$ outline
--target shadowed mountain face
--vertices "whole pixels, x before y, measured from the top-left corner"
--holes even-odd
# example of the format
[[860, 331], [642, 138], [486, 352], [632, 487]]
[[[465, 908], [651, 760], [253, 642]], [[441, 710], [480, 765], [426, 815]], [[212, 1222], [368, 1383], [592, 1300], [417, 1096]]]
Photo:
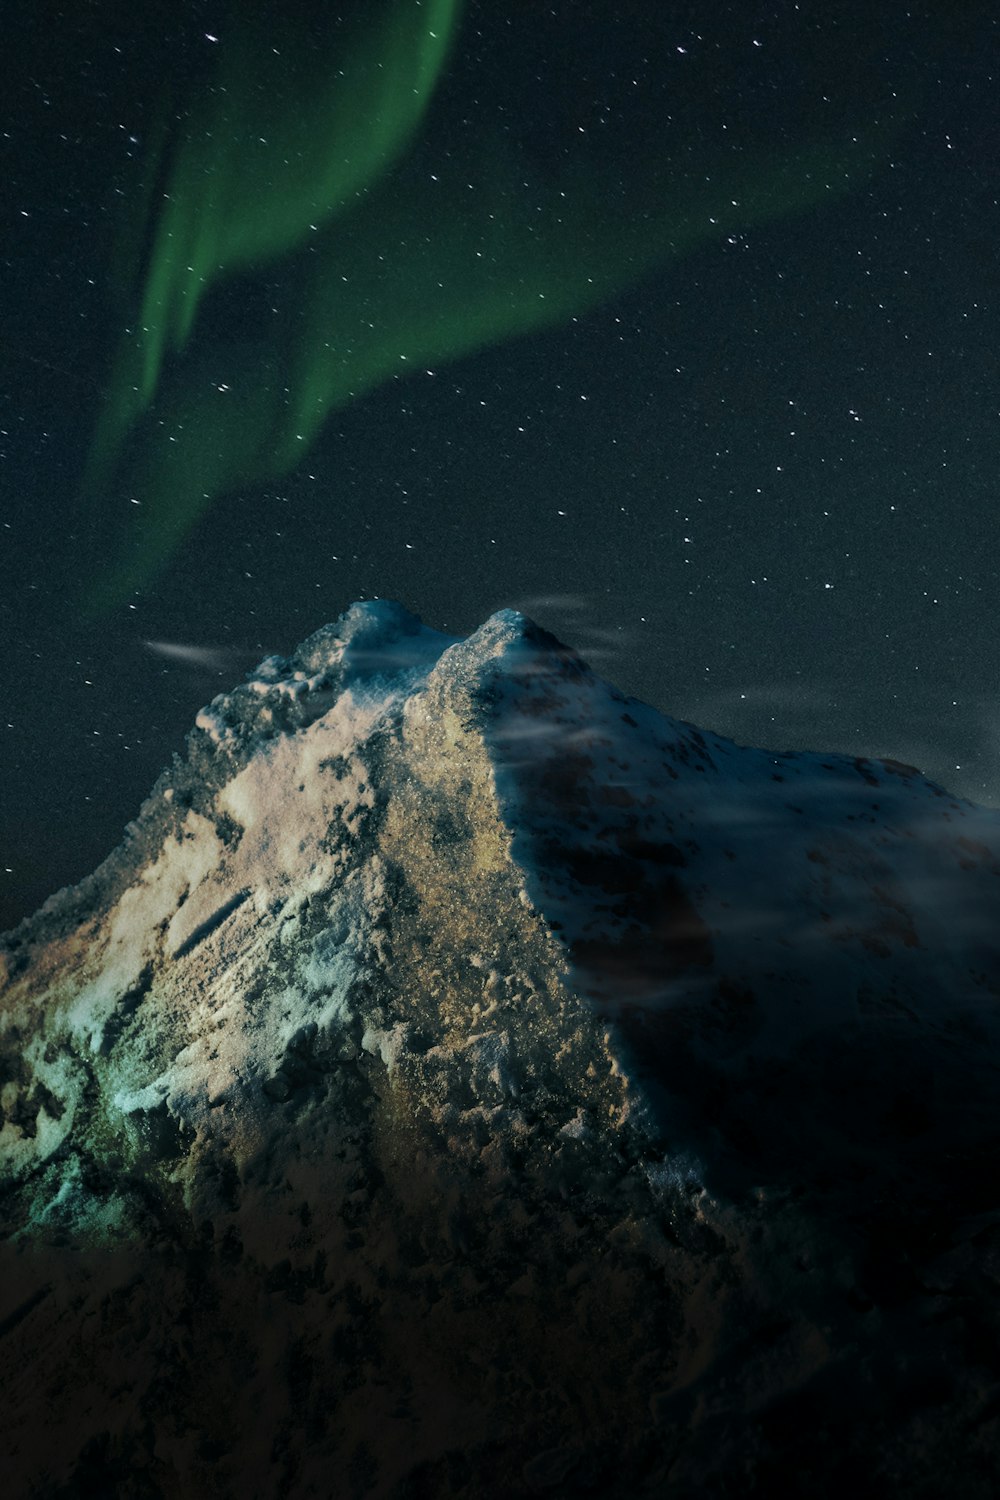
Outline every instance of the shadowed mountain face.
[[1000, 815], [959, 800], [900, 763], [746, 749], [626, 699], [522, 615], [502, 611], [466, 641], [442, 637], [393, 604], [363, 603], [208, 707], [116, 851], [87, 882], [60, 894], [2, 942], [0, 1323], [3, 1465], [18, 1495], [417, 1496], [835, 1494], [866, 1483], [891, 1496], [996, 1493], [1000, 1397], [999, 1017]]

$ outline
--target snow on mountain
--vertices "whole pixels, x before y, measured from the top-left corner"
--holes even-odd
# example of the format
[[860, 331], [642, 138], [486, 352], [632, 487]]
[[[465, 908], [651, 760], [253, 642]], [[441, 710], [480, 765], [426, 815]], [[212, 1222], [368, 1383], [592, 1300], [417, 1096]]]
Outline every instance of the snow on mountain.
[[883, 1494], [995, 1493], [1000, 1379], [995, 1326], [999, 1264], [1000, 814], [960, 800], [898, 762], [744, 748], [626, 698], [521, 614], [502, 610], [465, 641], [428, 630], [398, 605], [367, 602], [212, 702], [105, 865], [0, 941], [1, 1385], [4, 1462], [28, 1494], [465, 1496], [741, 1492], [833, 1495], [874, 1475]]

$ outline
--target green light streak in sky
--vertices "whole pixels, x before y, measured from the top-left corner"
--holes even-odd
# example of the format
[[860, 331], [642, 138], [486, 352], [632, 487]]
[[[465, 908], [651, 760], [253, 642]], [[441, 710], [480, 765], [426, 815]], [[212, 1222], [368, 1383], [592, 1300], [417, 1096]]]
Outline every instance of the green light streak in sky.
[[246, 21], [230, 42], [225, 37], [218, 83], [206, 91], [177, 146], [157, 220], [134, 333], [126, 338], [92, 459], [91, 482], [106, 481], [128, 431], [157, 394], [165, 359], [188, 344], [200, 305], [216, 281], [279, 258], [317, 230], [379, 180], [409, 144], [434, 93], [458, 19], [461, 0], [398, 0], [381, 8], [369, 30], [331, 49], [275, 48]]
[[[530, 180], [530, 168], [500, 139], [480, 138], [471, 151], [432, 172], [406, 159], [439, 78], [459, 17], [459, 0], [384, 5], [379, 24], [349, 47], [331, 85], [328, 56], [302, 64], [302, 84], [289, 99], [288, 60], [246, 39], [176, 153], [141, 292], [140, 335], [126, 339], [93, 452], [87, 493], [96, 501], [112, 483], [138, 500], [126, 532], [86, 601], [91, 612], [119, 604], [163, 569], [214, 497], [275, 482], [299, 466], [328, 418], [379, 385], [577, 316], [701, 244], [837, 198], [871, 174], [879, 143], [871, 133], [848, 154], [841, 142], [820, 142], [775, 154], [676, 164], [666, 152], [622, 170], [568, 169], [555, 185]], [[196, 315], [214, 283], [253, 271], [273, 265], [274, 305], [253, 325], [230, 288], [222, 339], [193, 338]]]

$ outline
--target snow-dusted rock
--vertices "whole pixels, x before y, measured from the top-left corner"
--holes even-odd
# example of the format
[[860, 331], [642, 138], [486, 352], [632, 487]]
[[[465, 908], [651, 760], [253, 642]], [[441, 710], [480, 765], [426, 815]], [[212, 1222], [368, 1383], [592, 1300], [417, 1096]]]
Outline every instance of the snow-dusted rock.
[[1000, 820], [894, 762], [746, 749], [625, 698], [525, 617], [503, 610], [465, 641], [432, 632], [396, 604], [364, 603], [208, 706], [113, 855], [81, 886], [60, 893], [0, 946], [0, 1213], [0, 1465], [18, 1495], [394, 1496], [837, 1494], [869, 1484], [886, 1496], [996, 1493], [998, 1473], [1000, 1212]]

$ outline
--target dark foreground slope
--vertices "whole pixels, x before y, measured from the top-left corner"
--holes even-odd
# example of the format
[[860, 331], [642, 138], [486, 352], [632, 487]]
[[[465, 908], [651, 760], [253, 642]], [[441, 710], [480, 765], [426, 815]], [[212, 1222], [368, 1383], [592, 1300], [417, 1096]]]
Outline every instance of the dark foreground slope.
[[529, 621], [504, 611], [464, 642], [439, 636], [393, 605], [363, 604], [209, 708], [106, 865], [4, 939], [0, 1067], [3, 1241], [0, 1246], [0, 1466], [12, 1496], [404, 1497], [793, 1495], [992, 1496], [1000, 1483], [999, 819], [890, 762], [746, 750], [623, 698]]

